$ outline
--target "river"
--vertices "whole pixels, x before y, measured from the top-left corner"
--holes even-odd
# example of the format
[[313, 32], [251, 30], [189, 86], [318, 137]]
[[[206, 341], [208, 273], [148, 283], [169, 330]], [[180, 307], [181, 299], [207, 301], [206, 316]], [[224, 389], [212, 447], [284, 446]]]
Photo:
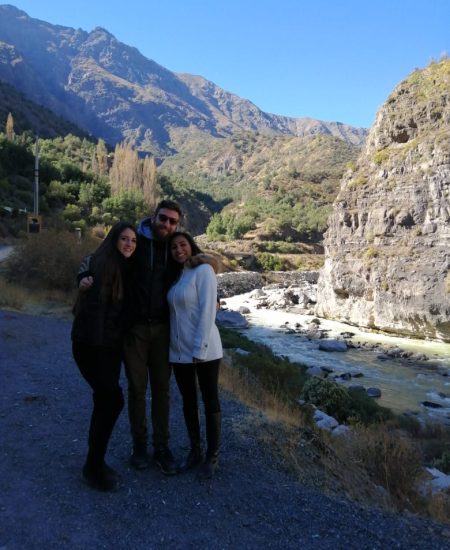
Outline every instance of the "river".
[[[247, 293], [224, 300], [229, 309], [236, 310], [242, 305], [251, 310], [246, 316], [250, 327], [243, 333], [251, 340], [263, 343], [270, 347], [275, 354], [288, 357], [291, 361], [310, 366], [319, 366], [331, 369], [336, 375], [346, 372], [363, 374], [360, 378], [351, 379], [346, 385], [357, 384], [366, 387], [378, 387], [381, 391], [380, 404], [398, 412], [410, 412], [429, 420], [450, 423], [450, 344], [433, 341], [417, 340], [367, 332], [343, 323], [321, 319], [320, 327], [329, 330], [329, 337], [333, 338], [343, 332], [351, 332], [355, 334], [351, 340], [355, 342], [378, 343], [385, 346], [393, 346], [427, 355], [429, 360], [418, 364], [399, 359], [379, 359], [382, 350], [374, 351], [350, 348], [345, 352], [325, 352], [318, 349], [320, 340], [308, 340], [303, 334], [286, 334], [286, 327], [294, 328], [297, 322], [304, 327], [311, 321], [312, 316], [277, 310], [257, 309]], [[434, 409], [421, 405], [425, 401], [430, 401], [443, 407]], [[448, 377], [441, 374], [447, 371]]]

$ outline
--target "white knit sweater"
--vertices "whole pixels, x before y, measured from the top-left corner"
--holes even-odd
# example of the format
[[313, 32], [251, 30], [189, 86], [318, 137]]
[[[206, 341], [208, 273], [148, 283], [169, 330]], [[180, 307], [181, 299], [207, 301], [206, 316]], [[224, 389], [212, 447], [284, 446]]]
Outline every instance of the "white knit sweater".
[[205, 361], [220, 359], [223, 354], [219, 332], [215, 323], [217, 296], [217, 280], [213, 269], [210, 264], [205, 263], [193, 268], [185, 267], [179, 279], [170, 289], [168, 295], [168, 301], [170, 309], [170, 341], [169, 362], [174, 363], [192, 363], [194, 357]]

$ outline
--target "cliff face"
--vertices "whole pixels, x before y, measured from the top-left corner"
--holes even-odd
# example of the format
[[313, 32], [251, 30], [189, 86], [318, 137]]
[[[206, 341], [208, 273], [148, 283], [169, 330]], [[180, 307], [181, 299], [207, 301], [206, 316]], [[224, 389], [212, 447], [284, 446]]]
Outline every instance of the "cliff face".
[[412, 74], [397, 86], [379, 112], [364, 149], [355, 165], [345, 175], [329, 221], [329, 227], [325, 237], [325, 263], [319, 281], [317, 314], [325, 317], [338, 318], [362, 326], [418, 337], [440, 338], [450, 343], [450, 60], [444, 60]]

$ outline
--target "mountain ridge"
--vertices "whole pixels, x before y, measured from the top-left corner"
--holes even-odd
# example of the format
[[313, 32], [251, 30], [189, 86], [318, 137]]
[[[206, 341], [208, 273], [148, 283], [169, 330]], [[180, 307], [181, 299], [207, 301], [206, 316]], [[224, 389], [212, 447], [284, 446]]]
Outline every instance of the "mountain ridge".
[[270, 134], [281, 134], [301, 136], [322, 133], [334, 135], [353, 145], [362, 145], [368, 130], [354, 128], [343, 123], [319, 121], [308, 117], [294, 118], [266, 113], [251, 102], [221, 88], [199, 75], [172, 72], [140, 53], [137, 48], [121, 43], [106, 29], [98, 26], [90, 32], [52, 24], [29, 17], [25, 12], [10, 5], [1, 5], [0, 10], [0, 78], [15, 87], [30, 99], [47, 107], [112, 145], [125, 139], [131, 142], [141, 151], [164, 157], [175, 152], [172, 140], [173, 130], [188, 130], [193, 127], [213, 137], [227, 137], [238, 131], [247, 130]]

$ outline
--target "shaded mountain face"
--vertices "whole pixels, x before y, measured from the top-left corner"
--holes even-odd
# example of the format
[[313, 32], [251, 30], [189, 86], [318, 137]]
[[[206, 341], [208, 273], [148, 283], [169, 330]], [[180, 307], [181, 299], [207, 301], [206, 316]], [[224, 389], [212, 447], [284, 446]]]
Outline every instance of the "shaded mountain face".
[[364, 149], [353, 169], [345, 175], [329, 221], [329, 228], [325, 237], [325, 265], [319, 281], [318, 314], [343, 319], [355, 324], [420, 337], [440, 338], [450, 343], [450, 60], [444, 60], [412, 74], [397, 86], [379, 112]]
[[184, 131], [187, 136], [193, 127], [210, 136], [224, 137], [243, 130], [298, 136], [326, 134], [338, 137], [353, 145], [362, 145], [368, 132], [337, 122], [325, 122], [307, 118], [291, 118], [265, 113], [250, 102], [223, 90], [204, 78], [185, 74], [175, 74], [142, 55], [137, 49], [121, 43], [105, 29], [97, 28], [90, 32], [51, 24], [29, 17], [26, 13], [8, 5], [0, 5], [0, 79], [15, 87], [30, 99], [44, 106], [112, 145], [125, 139], [130, 140], [140, 151], [147, 151], [159, 156], [166, 156], [177, 152], [172, 137], [175, 131], [179, 140]]
[[26, 99], [17, 89], [5, 83], [0, 81], [0, 124], [5, 128], [5, 122], [9, 113], [14, 113], [14, 130], [17, 135], [27, 130], [32, 130], [42, 138], [54, 138], [58, 136], [65, 136], [69, 133], [82, 138], [89, 138], [88, 134], [72, 123], [58, 116], [54, 112]]

